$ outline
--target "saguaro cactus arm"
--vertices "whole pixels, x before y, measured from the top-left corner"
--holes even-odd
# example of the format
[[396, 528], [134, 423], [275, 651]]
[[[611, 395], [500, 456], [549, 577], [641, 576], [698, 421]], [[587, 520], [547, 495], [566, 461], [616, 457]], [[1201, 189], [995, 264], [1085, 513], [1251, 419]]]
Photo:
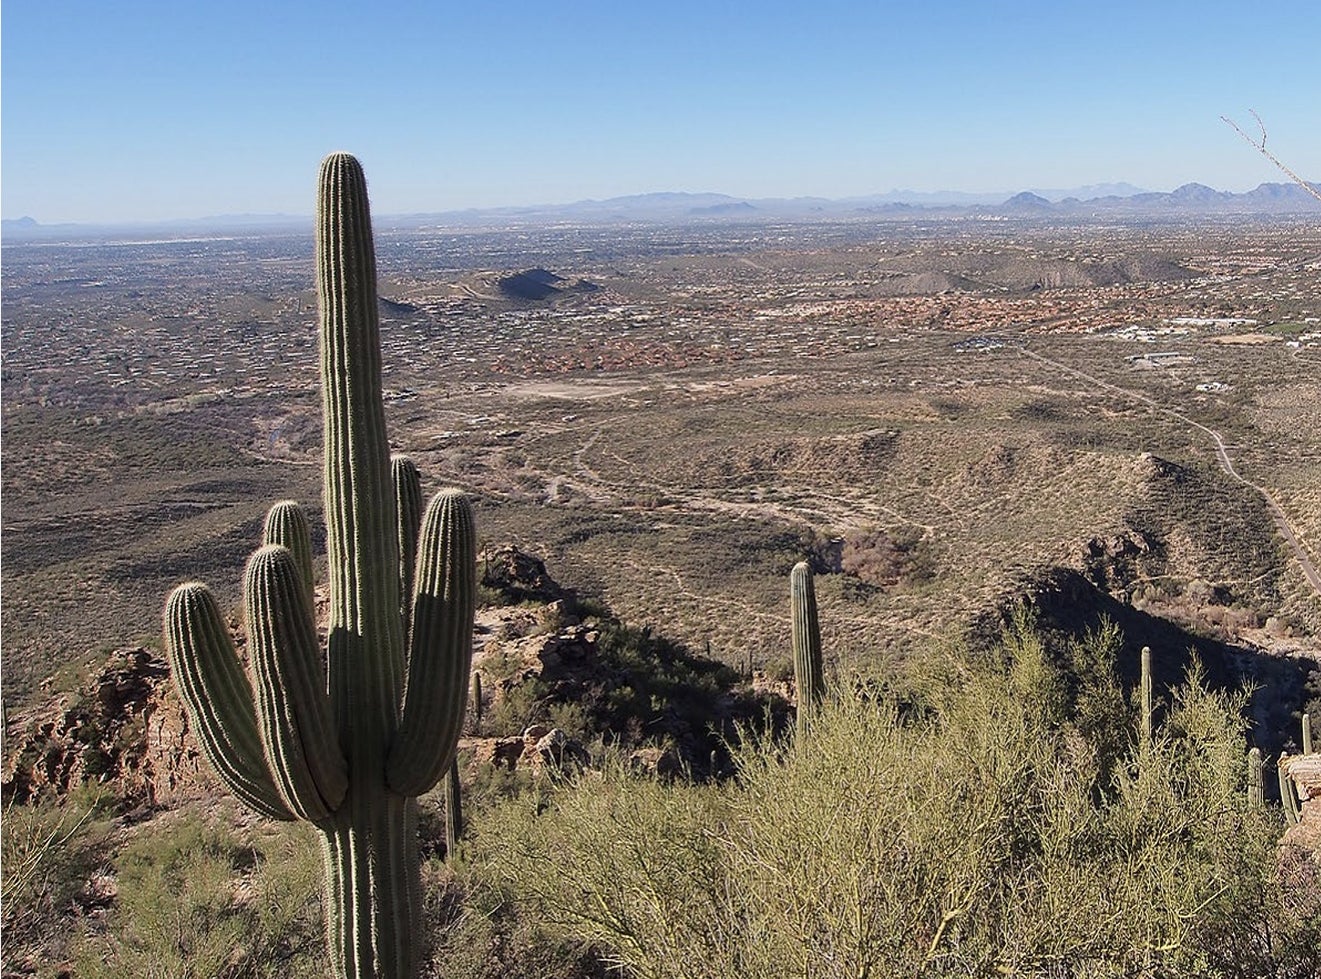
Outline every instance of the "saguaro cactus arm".
[[309, 605], [295, 556], [284, 546], [269, 545], [257, 550], [248, 563], [245, 580], [249, 640], [257, 690], [258, 721], [267, 763], [286, 807], [302, 818], [317, 822], [339, 808], [348, 785], [346, 760], [339, 744], [318, 644], [313, 611]]
[[471, 502], [460, 490], [438, 492], [428, 506], [420, 541], [407, 692], [403, 718], [387, 764], [387, 781], [393, 790], [409, 796], [428, 791], [444, 773], [452, 757], [462, 728], [472, 655], [472, 627], [476, 590], [476, 529]]
[[235, 796], [257, 813], [286, 821], [295, 818], [283, 801], [267, 769], [257, 725], [252, 691], [240, 665], [225, 622], [209, 589], [199, 582], [180, 584], [168, 597], [164, 617], [165, 644], [173, 676], [193, 729], [212, 768]]
[[395, 500], [399, 554], [400, 598], [404, 640], [408, 641], [414, 592], [414, 580], [418, 537], [422, 516], [420, 471], [408, 456], [396, 455], [391, 457], [391, 474]]
[[295, 500], [286, 500], [275, 503], [269, 510], [265, 520], [262, 545], [279, 545], [287, 548], [292, 554], [303, 582], [309, 608], [314, 608], [314, 582], [310, 531], [307, 519], [300, 505]]

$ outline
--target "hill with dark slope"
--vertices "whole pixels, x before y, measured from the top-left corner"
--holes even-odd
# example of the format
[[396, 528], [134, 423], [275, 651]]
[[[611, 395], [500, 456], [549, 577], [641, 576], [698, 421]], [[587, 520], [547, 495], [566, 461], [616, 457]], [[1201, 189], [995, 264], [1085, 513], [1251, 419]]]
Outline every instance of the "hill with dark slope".
[[565, 293], [581, 293], [597, 291], [602, 287], [583, 278], [569, 284], [566, 278], [543, 268], [535, 268], [504, 276], [497, 281], [497, 286], [501, 294], [508, 298], [521, 300], [536, 301], [548, 300]]
[[498, 280], [498, 286], [502, 294], [512, 298], [531, 300], [543, 300], [558, 294], [561, 290], [558, 285], [563, 278], [547, 270], [538, 268], [510, 274]]

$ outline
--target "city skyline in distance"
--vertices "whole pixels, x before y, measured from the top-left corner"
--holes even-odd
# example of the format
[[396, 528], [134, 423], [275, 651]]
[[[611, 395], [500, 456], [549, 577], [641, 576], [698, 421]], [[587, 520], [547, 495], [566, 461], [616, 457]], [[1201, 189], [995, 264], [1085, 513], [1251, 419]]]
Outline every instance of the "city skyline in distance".
[[1268, 125], [1270, 149], [1309, 179], [1321, 158], [1312, 41], [1321, 34], [1321, 8], [1303, 6], [1269, 15], [1229, 3], [1164, 2], [1157, 10], [1125, 0], [1101, 10], [1063, 10], [1045, 3], [940, 2], [920, 11], [899, 5], [826, 2], [807, 10], [776, 2], [726, 9], [682, 1], [656, 11], [584, 1], [553, 12], [515, 0], [498, 6], [400, 3], [367, 16], [342, 3], [234, 4], [193, 10], [138, 0], [110, 9], [79, 0], [56, 6], [19, 0], [3, 12], [3, 218], [31, 217], [42, 224], [156, 222], [216, 215], [309, 213], [316, 164], [327, 151], [346, 148], [364, 160], [377, 214], [439, 213], [466, 209], [544, 205], [662, 192], [722, 193], [747, 199], [881, 197], [894, 188], [986, 194], [1120, 182], [1162, 192], [1192, 182], [1239, 193], [1283, 178], [1219, 119], [1226, 114], [1253, 131], [1252, 108]]

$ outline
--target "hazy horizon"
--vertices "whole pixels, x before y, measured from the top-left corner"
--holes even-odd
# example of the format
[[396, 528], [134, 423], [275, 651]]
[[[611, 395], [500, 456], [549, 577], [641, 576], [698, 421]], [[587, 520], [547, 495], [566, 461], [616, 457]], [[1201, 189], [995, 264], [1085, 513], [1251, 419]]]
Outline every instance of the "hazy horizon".
[[549, 16], [537, 5], [395, 4], [366, 16], [342, 3], [233, 4], [196, 8], [140, 1], [109, 7], [80, 0], [60, 5], [14, 0], [4, 9], [1, 215], [52, 224], [146, 223], [229, 215], [310, 213], [317, 163], [331, 149], [348, 149], [365, 162], [378, 215], [569, 203], [659, 192], [722, 193], [741, 198], [853, 198], [904, 191], [989, 194], [1123, 182], [1164, 191], [1193, 181], [1236, 193], [1283, 178], [1219, 119], [1226, 114], [1248, 128], [1255, 108], [1269, 128], [1269, 148], [1306, 176], [1321, 162], [1321, 127], [1315, 126], [1314, 40], [1321, 35], [1321, 8], [1310, 6], [1272, 15], [1224, 2], [1114, 3], [1103, 11], [1063, 9], [1037, 0], [997, 6], [947, 0], [919, 10], [903, 4], [826, 2], [811, 9], [775, 1], [738, 11], [680, 0], [660, 10], [593, 2], [577, 2]]
[[[891, 200], [934, 208], [955, 207], [992, 207], [1022, 193], [1038, 194], [1055, 203], [1079, 192], [1097, 191], [1094, 195], [1080, 198], [1084, 201], [1104, 196], [1124, 197], [1148, 193], [1167, 193], [1178, 188], [1137, 187], [1124, 180], [1072, 188], [1019, 188], [1015, 190], [971, 191], [955, 188], [926, 191], [900, 189], [842, 198], [810, 197], [806, 195], [795, 197], [759, 198], [718, 191], [658, 190], [614, 197], [590, 197], [569, 201], [545, 201], [440, 210], [385, 213], [372, 206], [375, 219], [403, 219], [432, 216], [482, 214], [517, 216], [521, 212], [543, 215], [580, 206], [667, 197], [719, 198], [734, 202], [766, 203], [817, 200], [837, 203]], [[11, 226], [31, 221], [39, 228], [127, 229], [214, 224], [217, 229], [251, 224], [295, 222], [311, 224], [314, 218], [312, 208], [299, 212], [240, 212], [186, 215], [151, 219], [127, 218], [109, 221], [75, 221], [49, 222], [32, 215], [3, 216], [4, 223]], [[1279, 179], [1262, 181], [1247, 191], [1263, 184], [1284, 185], [1288, 179], [1280, 173]], [[940, 198], [928, 202], [921, 198]], [[836, 217], [846, 212], [831, 212]]]

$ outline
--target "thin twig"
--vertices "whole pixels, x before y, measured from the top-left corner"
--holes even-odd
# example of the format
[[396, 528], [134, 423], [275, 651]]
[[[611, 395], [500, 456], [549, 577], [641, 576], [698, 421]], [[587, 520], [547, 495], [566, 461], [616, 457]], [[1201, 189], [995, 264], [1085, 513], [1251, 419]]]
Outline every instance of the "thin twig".
[[1317, 200], [1321, 200], [1321, 192], [1297, 174], [1266, 148], [1267, 133], [1264, 124], [1256, 111], [1249, 109], [1256, 121], [1261, 134], [1259, 142], [1247, 134], [1238, 124], [1228, 117], [1222, 115], [1221, 119], [1232, 128], [1247, 142], [1256, 149], [1280, 170]]

